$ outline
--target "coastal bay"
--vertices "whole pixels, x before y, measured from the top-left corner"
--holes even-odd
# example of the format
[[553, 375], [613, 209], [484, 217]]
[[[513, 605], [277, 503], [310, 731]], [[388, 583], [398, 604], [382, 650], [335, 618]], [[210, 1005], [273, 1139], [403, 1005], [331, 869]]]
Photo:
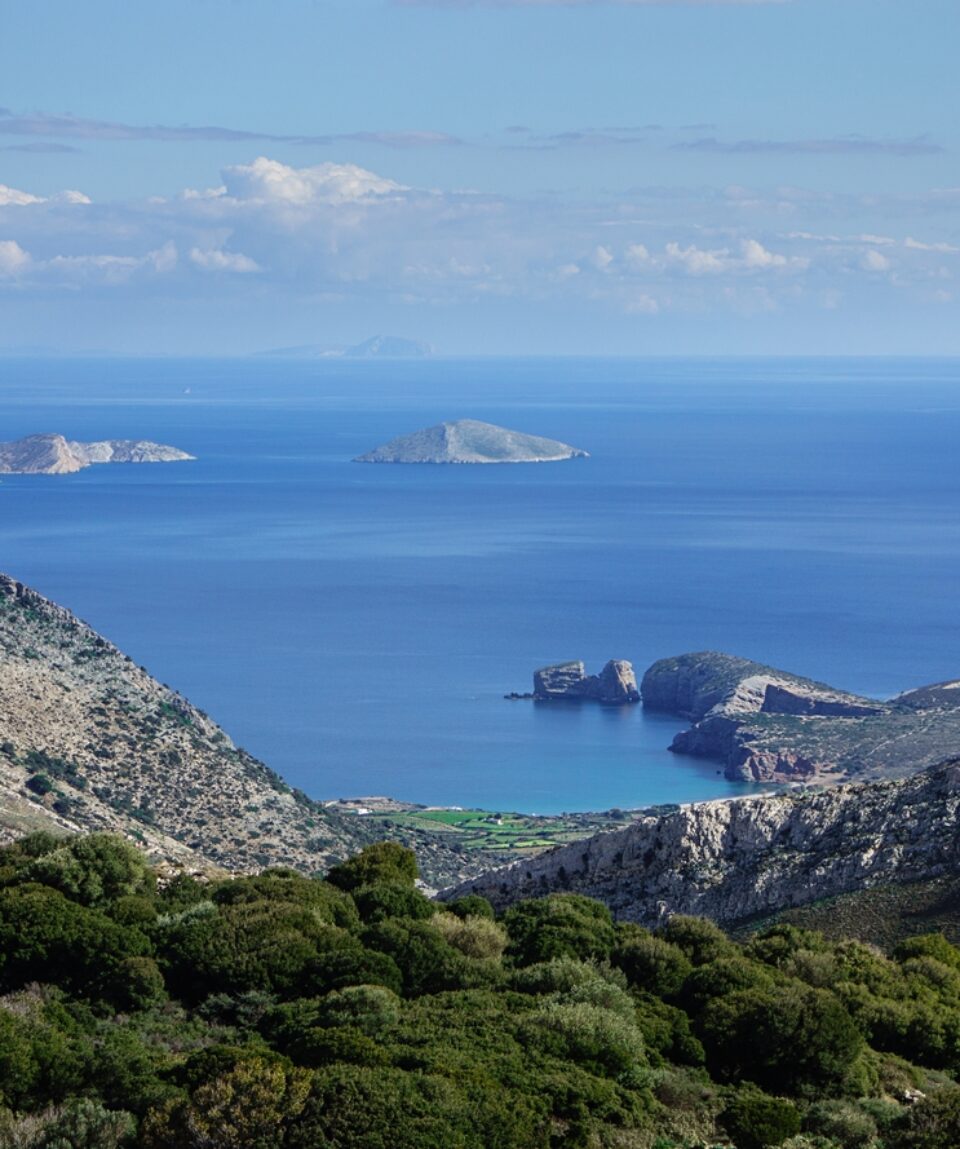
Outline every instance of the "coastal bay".
[[[31, 363], [2, 362], [0, 405], [10, 439], [54, 423], [73, 439], [149, 437], [199, 456], [189, 468], [92, 468], [52, 484], [26, 475], [2, 477], [0, 535], [7, 569], [80, 614], [158, 676], [216, 716], [238, 742], [317, 798], [389, 793], [412, 801], [544, 813], [677, 802], [746, 792], [709, 762], [681, 759], [666, 750], [683, 722], [631, 708], [514, 706], [503, 693], [529, 689], [531, 668], [576, 657], [597, 668], [614, 654], [641, 668], [680, 650], [726, 649], [876, 698], [955, 675], [960, 621], [953, 588], [960, 552], [955, 516], [959, 481], [952, 451], [960, 426], [956, 363], [891, 361], [428, 361], [416, 364], [216, 361], [54, 361]], [[570, 468], [357, 468], [349, 460], [402, 425], [426, 425], [450, 415], [524, 427], [591, 451]]]

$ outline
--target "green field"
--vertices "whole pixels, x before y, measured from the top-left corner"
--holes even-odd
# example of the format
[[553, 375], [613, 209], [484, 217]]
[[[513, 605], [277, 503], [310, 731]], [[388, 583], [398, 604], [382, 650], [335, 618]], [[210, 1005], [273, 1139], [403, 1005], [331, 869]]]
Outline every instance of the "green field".
[[591, 835], [606, 829], [622, 826], [630, 820], [630, 815], [620, 813], [538, 816], [482, 810], [416, 809], [403, 812], [372, 816], [381, 822], [428, 831], [455, 838], [462, 848], [520, 855], [535, 853]]

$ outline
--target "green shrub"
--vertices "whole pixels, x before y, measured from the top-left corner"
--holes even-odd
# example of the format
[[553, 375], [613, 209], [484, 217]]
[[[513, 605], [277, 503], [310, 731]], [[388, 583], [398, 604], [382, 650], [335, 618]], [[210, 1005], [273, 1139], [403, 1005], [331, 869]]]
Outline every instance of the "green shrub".
[[616, 937], [609, 909], [597, 902], [577, 894], [551, 894], [543, 898], [523, 901], [510, 908], [502, 919], [510, 938], [508, 954], [518, 966], [528, 965], [560, 957], [601, 960], [609, 959]]
[[787, 1100], [769, 1095], [751, 1086], [744, 1086], [737, 1090], [721, 1115], [721, 1122], [735, 1142], [738, 1149], [767, 1149], [771, 1146], [778, 1146], [800, 1132], [801, 1124], [799, 1112], [794, 1104]]
[[338, 889], [350, 892], [361, 887], [385, 883], [395, 883], [412, 887], [420, 874], [413, 851], [390, 841], [376, 843], [367, 847], [354, 857], [329, 871], [326, 877], [327, 882]]
[[804, 1119], [804, 1130], [834, 1140], [845, 1149], [869, 1149], [874, 1143], [878, 1133], [877, 1123], [868, 1112], [851, 1102], [839, 1100], [817, 1102], [811, 1106]]

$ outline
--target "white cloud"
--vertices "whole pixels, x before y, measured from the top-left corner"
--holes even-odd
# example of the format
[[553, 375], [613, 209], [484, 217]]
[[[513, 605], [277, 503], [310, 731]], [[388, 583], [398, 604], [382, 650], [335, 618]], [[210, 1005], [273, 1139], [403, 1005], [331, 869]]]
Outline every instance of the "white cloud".
[[42, 198], [6, 185], [0, 184], [0, 206], [24, 206], [32, 204], [38, 204], [44, 202]]
[[2, 240], [0, 244], [0, 276], [11, 277], [16, 275], [31, 263], [31, 255], [21, 247], [15, 240]]
[[669, 260], [682, 266], [688, 274], [696, 276], [718, 274], [726, 268], [729, 255], [727, 248], [720, 251], [705, 251], [692, 244], [686, 248], [682, 248], [679, 243], [671, 242], [666, 245], [666, 253]]
[[339, 205], [370, 200], [410, 190], [403, 185], [352, 164], [325, 163], [311, 167], [298, 169], [261, 156], [248, 165], [234, 165], [223, 170], [223, 194], [232, 199], [257, 203], [302, 206], [314, 204]]
[[926, 243], [916, 240], [908, 236], [904, 242], [904, 247], [911, 250], [926, 252], [934, 252], [944, 254], [960, 254], [960, 247], [943, 242]]
[[864, 270], [873, 273], [880, 273], [888, 271], [892, 267], [890, 259], [877, 250], [871, 248], [864, 252], [860, 261], [860, 267]]
[[87, 205], [92, 202], [88, 197], [79, 191], [71, 190], [64, 190], [51, 197], [38, 196], [0, 183], [0, 207], [7, 206], [27, 206], [51, 203], [57, 203], [79, 205]]
[[591, 257], [591, 262], [597, 270], [603, 271], [607, 270], [614, 261], [614, 255], [608, 248], [602, 245], [597, 245]]
[[191, 263], [204, 271], [221, 271], [230, 273], [243, 274], [259, 272], [263, 270], [256, 261], [242, 253], [225, 251], [221, 249], [203, 249], [195, 247], [190, 250], [189, 256]]
[[625, 310], [631, 314], [654, 315], [659, 314], [661, 309], [658, 300], [646, 293], [641, 293], [628, 297], [625, 306]]
[[157, 248], [149, 250], [144, 255], [119, 255], [111, 253], [88, 253], [76, 255], [55, 255], [47, 259], [32, 259], [30, 276], [39, 283], [47, 283], [57, 286], [100, 285], [108, 287], [126, 284], [140, 273], [163, 275], [172, 273], [178, 265], [178, 253], [175, 245], [170, 240]]
[[738, 255], [728, 248], [704, 249], [692, 244], [685, 248], [676, 242], [667, 243], [665, 250], [668, 263], [679, 266], [690, 276], [709, 276], [730, 273], [748, 273], [772, 270], [789, 271], [803, 271], [811, 265], [806, 257], [788, 256], [768, 250], [757, 239], [745, 238], [740, 241]]
[[768, 251], [759, 241], [752, 239], [745, 239], [741, 247], [741, 265], [745, 268], [752, 269], [779, 268], [786, 267], [791, 262], [785, 256]]
[[626, 250], [625, 259], [630, 266], [635, 268], [647, 265], [650, 261], [650, 253], [647, 247], [641, 243], [635, 243], [629, 245]]

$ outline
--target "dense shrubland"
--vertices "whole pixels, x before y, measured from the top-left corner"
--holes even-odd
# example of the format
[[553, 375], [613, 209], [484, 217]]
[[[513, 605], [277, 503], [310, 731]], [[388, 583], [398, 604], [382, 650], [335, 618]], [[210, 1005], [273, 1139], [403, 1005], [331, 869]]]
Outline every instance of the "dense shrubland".
[[417, 891], [415, 858], [400, 846], [380, 842], [317, 881], [285, 869], [203, 885], [185, 876], [159, 884], [140, 853], [120, 839], [98, 834], [66, 840], [36, 833], [0, 852], [0, 1149], [108, 1149], [125, 1145], [156, 1149], [546, 1149], [550, 1146], [631, 1149], [726, 1145], [809, 1149], [956, 1149], [960, 1133], [960, 952], [938, 935], [911, 939], [889, 955], [856, 941], [828, 942], [818, 933], [781, 925], [738, 945], [707, 921], [677, 917], [656, 933], [613, 920], [602, 905], [576, 895], [557, 894], [517, 904], [498, 919], [482, 897], [438, 906]]

